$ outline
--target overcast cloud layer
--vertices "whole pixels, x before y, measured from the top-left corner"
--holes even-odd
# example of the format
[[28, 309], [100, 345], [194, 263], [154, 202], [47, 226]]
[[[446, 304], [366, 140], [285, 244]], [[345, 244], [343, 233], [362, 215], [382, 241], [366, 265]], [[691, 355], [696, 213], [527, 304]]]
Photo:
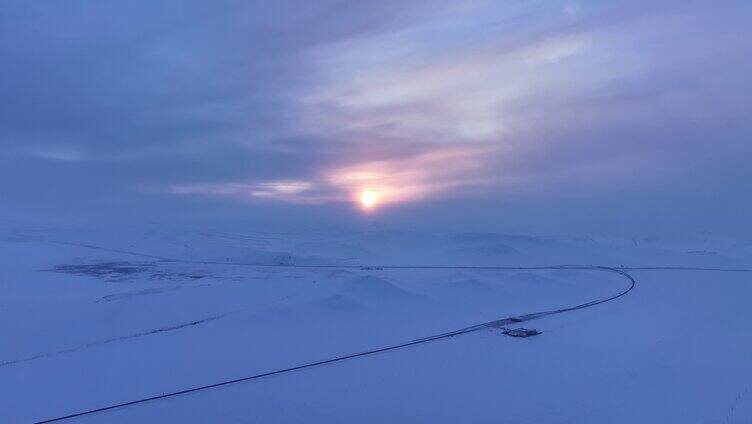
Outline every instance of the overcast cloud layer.
[[289, 221], [356, 219], [358, 194], [369, 189], [380, 194], [379, 219], [410, 227], [419, 222], [430, 229], [474, 227], [555, 231], [559, 225], [591, 231], [622, 226], [637, 229], [666, 228], [750, 233], [752, 135], [752, 42], [750, 2], [390, 1], [85, 1], [10, 1], [5, 1], [0, 16], [0, 171], [3, 214], [12, 217], [89, 217], [180, 216], [199, 209], [204, 219], [217, 220], [274, 216]]

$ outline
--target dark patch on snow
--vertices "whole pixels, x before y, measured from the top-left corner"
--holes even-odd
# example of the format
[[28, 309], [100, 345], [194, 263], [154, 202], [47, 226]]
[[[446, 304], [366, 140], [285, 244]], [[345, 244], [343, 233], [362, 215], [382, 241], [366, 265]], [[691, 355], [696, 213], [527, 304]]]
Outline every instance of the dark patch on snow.
[[108, 281], [123, 281], [136, 276], [143, 276], [150, 279], [165, 280], [195, 280], [204, 278], [206, 275], [173, 272], [162, 269], [155, 263], [139, 262], [101, 262], [92, 264], [67, 264], [57, 265], [51, 269], [45, 270], [48, 271], [76, 275], [88, 276]]
[[277, 256], [273, 258], [272, 263], [276, 265], [280, 265], [289, 266], [295, 265], [295, 261], [293, 255], [289, 253], [285, 253]]
[[513, 337], [517, 337], [524, 338], [531, 337], [542, 333], [535, 329], [528, 329], [520, 327], [521, 328], [502, 328], [503, 334]]
[[706, 250], [689, 250], [691, 251], [687, 251], [686, 253], [694, 255], [717, 255], [718, 253], [714, 251]]

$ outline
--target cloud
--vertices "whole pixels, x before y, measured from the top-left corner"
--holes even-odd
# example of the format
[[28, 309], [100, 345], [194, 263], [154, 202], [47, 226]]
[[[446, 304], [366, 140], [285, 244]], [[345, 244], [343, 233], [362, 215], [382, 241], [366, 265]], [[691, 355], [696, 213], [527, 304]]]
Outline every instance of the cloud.
[[[574, 196], [588, 195], [613, 203], [614, 187], [694, 194], [693, 189], [721, 175], [746, 175], [752, 102], [746, 82], [752, 69], [748, 5], [730, 1], [707, 4], [672, 1], [654, 3], [570, 1], [352, 1], [345, 6], [336, 0], [261, 2], [143, 1], [57, 4], [11, 0], [0, 18], [0, 55], [3, 59], [0, 102], [0, 188], [21, 203], [42, 192], [41, 201], [66, 205], [71, 198], [93, 197], [104, 202], [141, 196], [146, 186], [154, 202], [204, 197], [220, 204], [222, 198], [258, 203], [326, 206], [351, 201], [364, 189], [381, 190], [383, 203], [412, 205], [469, 198], [502, 200], [522, 192], [543, 201], [565, 193]], [[742, 188], [720, 200], [746, 207]]]
[[277, 180], [253, 182], [232, 182], [181, 184], [168, 187], [169, 192], [180, 195], [202, 195], [225, 196], [248, 200], [255, 198], [266, 201], [284, 201], [296, 203], [318, 204], [330, 202], [357, 202], [364, 191], [378, 193], [381, 204], [415, 202], [445, 193], [488, 183], [478, 179], [477, 172], [483, 165], [480, 157], [487, 148], [477, 146], [472, 148], [447, 148], [413, 156], [349, 164], [324, 170], [307, 180]]
[[[690, 82], [700, 77], [681, 65], [694, 61], [713, 64], [711, 60], [690, 48], [692, 41], [666, 40], [667, 34], [707, 18], [702, 9], [685, 9], [679, 14], [667, 13], [668, 9], [596, 8], [588, 4], [535, 7], [475, 3], [459, 9], [449, 4], [399, 24], [331, 40], [303, 50], [300, 57], [312, 77], [286, 97], [285, 113], [290, 124], [276, 129], [277, 140], [267, 143], [252, 138], [247, 145], [301, 158], [299, 166], [271, 179], [261, 175], [206, 187], [193, 191], [295, 203], [351, 202], [363, 189], [378, 190], [387, 204], [465, 196], [500, 196], [512, 192], [537, 192], [557, 186], [605, 188], [612, 183], [639, 185], [651, 180], [627, 177], [635, 167], [646, 171], [674, 148], [669, 136], [684, 137], [687, 123], [703, 119], [692, 105], [705, 95], [668, 79], [669, 74]], [[668, 163], [649, 174], [658, 179], [683, 170]], [[704, 36], [720, 38], [723, 30], [711, 27]], [[659, 122], [671, 126], [669, 131], [650, 131]], [[701, 146], [694, 136], [685, 138], [686, 146]], [[298, 181], [286, 190], [285, 181]]]
[[456, 192], [470, 186], [489, 184], [479, 178], [477, 173], [483, 165], [481, 158], [482, 153], [485, 149], [481, 147], [472, 148], [450, 148], [438, 149], [412, 157], [401, 158], [393, 160], [360, 163], [329, 170], [325, 176], [327, 183], [338, 192], [343, 193], [350, 199], [356, 200], [363, 191], [371, 191], [379, 194], [381, 203], [392, 203], [413, 202], [451, 192]]
[[70, 162], [76, 162], [88, 160], [89, 156], [81, 150], [63, 145], [59, 146], [52, 145], [50, 146], [41, 146], [28, 148], [23, 153], [32, 157], [55, 161]]
[[[349, 64], [354, 69], [347, 71], [332, 66], [326, 57], [320, 59], [322, 71], [336, 74], [326, 79], [334, 82], [316, 87], [302, 98], [302, 124], [311, 131], [344, 137], [351, 135], [365, 137], [375, 134], [404, 139], [416, 138], [450, 143], [485, 140], [499, 142], [509, 124], [506, 112], [515, 108], [515, 104], [529, 96], [545, 92], [553, 93], [577, 90], [584, 82], [579, 70], [584, 63], [592, 63], [594, 57], [586, 57], [579, 63], [561, 64], [563, 60], [584, 53], [591, 44], [589, 37], [578, 35], [536, 40], [515, 47], [494, 44], [469, 48], [430, 60], [387, 62], [379, 64]], [[329, 51], [324, 55], [336, 57], [339, 62], [352, 55], [358, 61], [364, 47], [355, 42], [345, 48]], [[588, 76], [589, 83], [603, 83], [619, 75], [600, 71]], [[416, 52], [414, 57], [422, 57], [421, 52]], [[391, 46], [381, 46], [390, 51]]]
[[251, 197], [268, 198], [280, 200], [291, 200], [298, 199], [301, 194], [309, 191], [314, 187], [311, 183], [306, 181], [284, 180], [278, 181], [270, 181], [253, 184], [249, 183], [206, 183], [179, 185], [174, 186], [169, 189], [172, 193], [179, 194], [205, 194], [219, 196], [230, 196]]

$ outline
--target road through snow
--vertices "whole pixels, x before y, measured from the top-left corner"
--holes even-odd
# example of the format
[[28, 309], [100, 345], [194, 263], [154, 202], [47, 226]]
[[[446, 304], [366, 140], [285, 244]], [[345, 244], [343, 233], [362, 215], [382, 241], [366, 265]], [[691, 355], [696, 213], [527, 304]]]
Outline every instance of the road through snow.
[[628, 282], [625, 288], [610, 296], [563, 308], [535, 312], [488, 321], [454, 330], [400, 343], [351, 354], [336, 356], [328, 359], [219, 382], [190, 388], [106, 406], [39, 421], [35, 424], [55, 422], [157, 400], [266, 377], [377, 354], [492, 328], [497, 328], [549, 316], [591, 307], [617, 299], [627, 294], [635, 288], [636, 280], [628, 271], [635, 270], [676, 270], [699, 271], [752, 272], [750, 269], [733, 269], [690, 267], [614, 267], [595, 265], [516, 266], [465, 266], [423, 265], [419, 266], [401, 265], [308, 265], [266, 264], [234, 262], [228, 263], [212, 261], [178, 259], [102, 247], [96, 245], [46, 240], [51, 243], [74, 246], [142, 257], [146, 257], [160, 261], [208, 265], [217, 264], [233, 266], [304, 268], [333, 268], [381, 270], [379, 269], [449, 269], [504, 270], [567, 270], [598, 271], [618, 274]]

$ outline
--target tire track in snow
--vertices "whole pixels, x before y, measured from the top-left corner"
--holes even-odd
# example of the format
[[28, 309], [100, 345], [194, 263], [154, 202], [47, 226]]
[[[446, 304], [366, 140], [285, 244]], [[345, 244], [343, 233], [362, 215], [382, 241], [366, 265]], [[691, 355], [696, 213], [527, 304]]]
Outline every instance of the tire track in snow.
[[39, 354], [23, 358], [13, 360], [9, 360], [0, 362], [0, 367], [11, 365], [54, 356], [78, 351], [94, 347], [121, 341], [159, 334], [178, 330], [199, 325], [226, 317], [230, 314], [221, 314], [194, 321], [187, 322], [170, 326], [118, 337], [92, 342], [77, 346], [63, 349], [53, 352]]

